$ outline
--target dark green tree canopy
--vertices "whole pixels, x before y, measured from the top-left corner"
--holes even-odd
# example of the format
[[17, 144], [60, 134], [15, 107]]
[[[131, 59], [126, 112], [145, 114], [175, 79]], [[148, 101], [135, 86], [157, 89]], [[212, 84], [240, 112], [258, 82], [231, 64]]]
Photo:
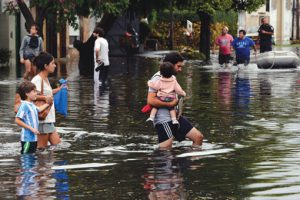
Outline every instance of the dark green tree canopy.
[[266, 3], [266, 0], [232, 0], [232, 4], [231, 9], [235, 9], [233, 10], [238, 11], [244, 10], [243, 11], [251, 12], [256, 10], [261, 6]]

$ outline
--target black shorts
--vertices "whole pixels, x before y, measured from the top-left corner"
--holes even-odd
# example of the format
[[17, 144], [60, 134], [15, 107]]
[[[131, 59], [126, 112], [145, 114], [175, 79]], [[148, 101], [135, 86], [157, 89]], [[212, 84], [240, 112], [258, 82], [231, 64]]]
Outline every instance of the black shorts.
[[222, 55], [224, 54], [219, 54], [219, 58], [218, 56], [219, 60], [219, 64], [221, 64], [221, 65], [225, 63], [227, 63], [225, 64], [229, 63], [232, 58], [230, 54]]
[[25, 142], [21, 141], [21, 154], [34, 153], [35, 153], [37, 148], [37, 144], [36, 140], [35, 142]]
[[180, 117], [178, 121], [179, 121], [179, 129], [177, 124], [173, 124], [171, 121], [169, 122], [158, 124], [156, 124], [155, 128], [157, 132], [158, 138], [158, 142], [161, 143], [173, 137], [179, 142], [184, 140], [186, 136], [190, 131], [193, 127], [191, 123], [185, 118], [184, 117]]
[[272, 44], [270, 43], [269, 45], [268, 43], [266, 44], [262, 43], [264, 44], [260, 44], [260, 53], [269, 52], [267, 51], [272, 51]]

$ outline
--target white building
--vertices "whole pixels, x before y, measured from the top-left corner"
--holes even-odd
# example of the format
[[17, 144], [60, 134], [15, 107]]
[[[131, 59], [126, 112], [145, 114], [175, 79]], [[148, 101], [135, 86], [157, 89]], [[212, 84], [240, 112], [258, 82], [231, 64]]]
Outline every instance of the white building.
[[293, 0], [269, 0], [269, 3], [266, 5], [264, 5], [255, 12], [249, 13], [243, 12], [239, 13], [238, 21], [238, 25], [239, 29], [245, 29], [248, 35], [254, 37], [258, 35], [257, 31], [260, 25], [260, 19], [268, 15], [270, 24], [274, 27], [274, 39], [275, 43], [280, 44], [284, 44], [289, 43], [292, 33], [292, 14]]

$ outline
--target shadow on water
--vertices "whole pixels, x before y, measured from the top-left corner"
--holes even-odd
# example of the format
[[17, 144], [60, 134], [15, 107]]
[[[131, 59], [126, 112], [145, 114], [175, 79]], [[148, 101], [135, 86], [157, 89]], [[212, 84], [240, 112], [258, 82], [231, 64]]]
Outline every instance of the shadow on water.
[[248, 68], [240, 70], [217, 70], [214, 65], [201, 67], [195, 62], [187, 62], [181, 75], [176, 77], [188, 95], [184, 103], [184, 114], [194, 126], [203, 132], [205, 139], [202, 149], [190, 149], [191, 141], [175, 142], [173, 151], [157, 151], [157, 137], [153, 128], [144, 124], [148, 116], [139, 111], [146, 104], [147, 88], [146, 82], [158, 69], [159, 59], [137, 57], [127, 59], [121, 58], [112, 58], [108, 84], [99, 87], [93, 84], [93, 78], [78, 75], [77, 63], [58, 63], [57, 72], [50, 78], [54, 86], [61, 77], [69, 79], [69, 105], [67, 118], [57, 115], [56, 125], [63, 142], [54, 152], [34, 155], [19, 155], [20, 149], [19, 141], [20, 129], [14, 122], [13, 104], [16, 88], [21, 79], [17, 72], [11, 67], [7, 69], [0, 69], [0, 166], [1, 197], [13, 198], [17, 196], [24, 199], [52, 198], [61, 199], [211, 199], [296, 199], [300, 196], [299, 189], [299, 156], [300, 132], [299, 119], [300, 79], [299, 70], [259, 70], [251, 63]]

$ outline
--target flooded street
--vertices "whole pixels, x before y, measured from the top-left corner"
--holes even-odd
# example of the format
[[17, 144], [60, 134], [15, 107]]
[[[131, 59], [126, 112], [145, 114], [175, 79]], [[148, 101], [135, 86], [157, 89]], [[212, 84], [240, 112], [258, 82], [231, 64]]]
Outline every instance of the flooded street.
[[[140, 111], [146, 102], [147, 92], [147, 81], [158, 69], [159, 58], [134, 57], [127, 60], [123, 58], [113, 58], [110, 70], [110, 83], [106, 86], [98, 87], [94, 86], [92, 77], [79, 77], [76, 63], [60, 64], [56, 73], [52, 78], [53, 83], [62, 77], [69, 81], [69, 106], [67, 119], [58, 115], [56, 125], [63, 142], [55, 151], [34, 155], [20, 155], [20, 129], [14, 122], [13, 105], [17, 84], [23, 81], [14, 69], [0, 68], [0, 199], [96, 199], [252, 199], [266, 200], [277, 199], [300, 199], [300, 70], [258, 70], [255, 64], [250, 64], [247, 69], [233, 70], [219, 70], [217, 65], [201, 67], [198, 62], [187, 62], [182, 73], [177, 78], [182, 87], [187, 93], [183, 113], [204, 135], [205, 139], [202, 149], [190, 149], [191, 141], [175, 142], [171, 151], [162, 151], [157, 149], [157, 138], [154, 128], [144, 123], [148, 116]], [[292, 49], [299, 55], [299, 49]]]

